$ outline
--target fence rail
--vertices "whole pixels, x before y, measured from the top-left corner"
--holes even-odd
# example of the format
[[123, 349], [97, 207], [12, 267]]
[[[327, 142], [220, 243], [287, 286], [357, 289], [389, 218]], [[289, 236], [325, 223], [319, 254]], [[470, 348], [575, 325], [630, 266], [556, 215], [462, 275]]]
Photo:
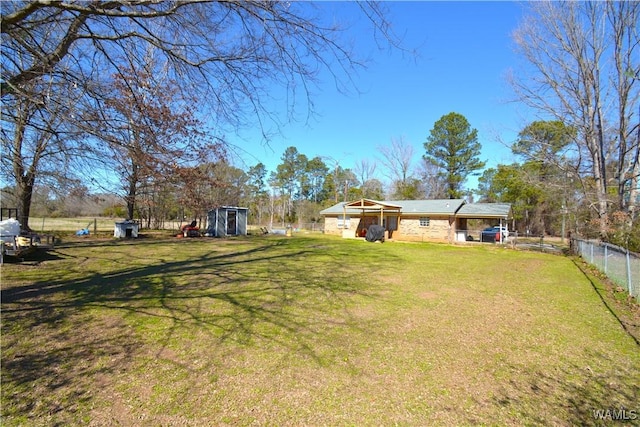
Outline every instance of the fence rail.
[[113, 233], [115, 222], [124, 221], [120, 218], [96, 217], [57, 218], [47, 217], [29, 217], [29, 225], [32, 230], [39, 232], [74, 232], [83, 229], [88, 229], [92, 234], [96, 232], [109, 232]]
[[617, 246], [606, 243], [572, 238], [571, 245], [574, 251], [586, 261], [597, 268], [613, 281], [617, 285], [624, 288], [631, 295], [640, 301], [640, 256]]
[[[97, 217], [56, 218], [46, 217], [31, 217], [29, 220], [29, 225], [32, 230], [40, 232], [74, 232], [83, 229], [88, 229], [91, 234], [98, 233], [114, 233], [114, 229], [115, 223], [125, 221], [125, 218]], [[181, 226], [188, 224], [191, 220], [185, 220], [181, 221], [175, 220], [164, 220], [157, 229], [164, 230], [179, 230]], [[141, 229], [146, 227], [146, 222], [141, 222]], [[201, 228], [206, 228], [206, 220], [201, 226]]]

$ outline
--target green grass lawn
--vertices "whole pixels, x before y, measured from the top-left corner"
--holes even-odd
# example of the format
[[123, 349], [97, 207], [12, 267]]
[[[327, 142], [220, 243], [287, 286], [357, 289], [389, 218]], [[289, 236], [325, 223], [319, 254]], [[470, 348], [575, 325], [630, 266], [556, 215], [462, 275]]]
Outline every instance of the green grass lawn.
[[231, 239], [141, 239], [136, 241], [86, 240], [61, 245], [36, 262], [5, 264], [2, 268], [2, 425], [96, 425], [201, 426], [230, 425], [601, 425], [593, 411], [624, 408], [631, 422], [640, 423], [640, 347], [598, 294], [599, 281], [581, 271], [571, 258], [495, 247], [394, 243], [376, 244], [324, 236], [298, 235], [293, 238], [266, 236]]

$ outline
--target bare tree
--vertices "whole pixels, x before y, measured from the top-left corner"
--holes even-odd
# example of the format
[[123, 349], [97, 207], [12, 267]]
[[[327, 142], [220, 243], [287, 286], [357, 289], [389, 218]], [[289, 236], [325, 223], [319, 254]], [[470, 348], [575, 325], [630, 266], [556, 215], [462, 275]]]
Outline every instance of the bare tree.
[[[615, 200], [633, 216], [638, 197], [639, 149], [638, 140], [634, 138], [639, 117], [633, 118], [633, 107], [640, 100], [639, 83], [634, 76], [640, 69], [640, 36], [637, 29], [640, 18], [640, 3], [629, 1], [608, 1], [604, 2], [534, 2], [529, 4], [533, 12], [514, 34], [516, 44], [529, 65], [531, 73], [522, 72], [511, 81], [521, 100], [531, 107], [577, 130], [575, 163], [589, 167], [589, 178], [594, 184], [595, 198], [592, 205], [599, 219], [599, 231], [604, 238], [607, 234], [609, 208]], [[610, 198], [609, 187], [616, 190], [616, 200]], [[613, 177], [607, 174], [613, 164]]]
[[365, 183], [374, 177], [374, 174], [376, 170], [377, 166], [376, 162], [365, 158], [364, 158], [355, 164], [354, 168], [354, 172], [361, 183]]
[[124, 194], [129, 218], [133, 219], [139, 190], [143, 187], [149, 190], [155, 188], [154, 182], [163, 182], [182, 165], [195, 163], [202, 159], [205, 153], [216, 153], [223, 158], [223, 150], [218, 141], [209, 141], [206, 134], [200, 131], [204, 125], [195, 119], [190, 100], [181, 100], [178, 83], [154, 71], [154, 61], [150, 56], [144, 69], [125, 69], [115, 76], [109, 93], [103, 94], [100, 102], [86, 108], [83, 116], [85, 132], [102, 141], [93, 150], [106, 165], [120, 176], [125, 189]]
[[375, 178], [371, 178], [366, 181], [362, 183], [360, 188], [362, 197], [377, 200], [382, 200], [385, 198], [384, 193], [384, 187], [381, 181]]
[[403, 136], [399, 138], [392, 138], [390, 145], [377, 147], [380, 154], [379, 160], [384, 170], [384, 174], [390, 181], [394, 189], [395, 197], [400, 198], [404, 198], [405, 193], [415, 194], [414, 188], [415, 180], [412, 167], [414, 154], [414, 147], [405, 140]]
[[[322, 3], [258, 1], [209, 1], [203, 0], [163, 1], [94, 0], [83, 2], [65, 2], [37, 0], [3, 2], [0, 30], [2, 34], [1, 90], [3, 115], [14, 105], [27, 101], [52, 113], [64, 105], [81, 107], [101, 98], [113, 75], [126, 75], [128, 70], [143, 70], [150, 47], [157, 51], [157, 63], [166, 64], [167, 77], [179, 82], [182, 91], [198, 95], [200, 112], [219, 126], [240, 126], [256, 122], [266, 139], [285, 120], [293, 119], [299, 100], [306, 100], [306, 110], [313, 112], [312, 91], [320, 71], [328, 69], [339, 87], [353, 83], [353, 76], [365, 65], [343, 44], [342, 29], [321, 15]], [[382, 3], [366, 2], [358, 5], [373, 23], [374, 33], [395, 44]], [[272, 109], [273, 87], [282, 88], [288, 96], [277, 97], [289, 101], [287, 116], [283, 118]], [[18, 123], [3, 128], [3, 142], [24, 138]], [[71, 111], [63, 115], [65, 125], [83, 128], [82, 115]], [[23, 156], [13, 162], [22, 163], [37, 153], [13, 150], [11, 156]], [[68, 93], [80, 94], [84, 102], [70, 103]], [[46, 147], [52, 139], [50, 130], [41, 129]], [[35, 177], [40, 171], [38, 163], [32, 171]], [[57, 89], [49, 92], [44, 88], [53, 86]]]
[[[32, 199], [38, 183], [65, 189], [67, 182], [75, 180], [71, 173], [66, 173], [67, 169], [76, 161], [78, 154], [84, 150], [84, 141], [73, 128], [64, 119], [71, 114], [68, 103], [62, 104], [51, 102], [50, 93], [58, 93], [64, 89], [53, 87], [44, 82], [32, 80], [28, 84], [29, 88], [36, 87], [43, 95], [36, 98], [31, 97], [3, 99], [1, 122], [1, 142], [2, 150], [0, 175], [8, 182], [14, 182], [13, 194], [19, 213], [19, 221], [24, 229], [29, 230], [29, 218]], [[74, 102], [74, 95], [66, 93], [69, 102]]]
[[438, 199], [447, 197], [447, 182], [445, 178], [442, 174], [440, 168], [435, 165], [427, 159], [423, 157], [419, 164], [417, 172], [421, 182], [421, 189], [426, 199]]
[[374, 177], [377, 167], [377, 162], [364, 158], [355, 164], [354, 171], [355, 175], [357, 176], [361, 184], [360, 190], [362, 197], [379, 200], [384, 199], [384, 188], [381, 181]]

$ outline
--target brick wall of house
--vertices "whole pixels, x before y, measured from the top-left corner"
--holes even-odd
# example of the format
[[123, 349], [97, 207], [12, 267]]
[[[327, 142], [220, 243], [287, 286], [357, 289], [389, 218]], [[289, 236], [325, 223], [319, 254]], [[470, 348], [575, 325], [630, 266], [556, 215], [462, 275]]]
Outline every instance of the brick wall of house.
[[[455, 222], [448, 217], [437, 217], [429, 216], [429, 226], [420, 226], [420, 217], [401, 217], [398, 225], [398, 229], [392, 232], [391, 239], [401, 241], [438, 241], [447, 242], [452, 241], [455, 234]], [[338, 217], [325, 216], [324, 234], [343, 236], [346, 234], [351, 238], [351, 232], [355, 233], [360, 222], [360, 218], [352, 215], [350, 218], [348, 231], [338, 227]], [[378, 218], [373, 218], [374, 221]]]
[[342, 229], [338, 229], [338, 219], [337, 217], [325, 216], [324, 233], [324, 234], [337, 235], [341, 235], [342, 233]]
[[360, 218], [352, 216], [348, 218], [349, 226], [346, 230], [342, 227], [338, 227], [338, 219], [342, 220], [342, 216], [339, 217], [325, 216], [324, 233], [325, 234], [344, 236], [345, 235], [349, 235], [349, 237], [354, 237], [357, 230], [360, 222]]
[[398, 226], [398, 230], [393, 233], [392, 238], [396, 240], [407, 241], [449, 241], [454, 234], [453, 225], [450, 226], [450, 221], [448, 216], [446, 217], [429, 217], [429, 226], [420, 226], [420, 217], [402, 217]]

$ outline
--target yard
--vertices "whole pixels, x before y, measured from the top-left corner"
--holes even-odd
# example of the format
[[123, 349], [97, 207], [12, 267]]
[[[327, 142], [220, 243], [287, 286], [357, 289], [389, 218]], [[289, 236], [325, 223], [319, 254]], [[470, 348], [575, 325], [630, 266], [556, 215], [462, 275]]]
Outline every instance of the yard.
[[579, 269], [579, 261], [566, 257], [497, 247], [399, 243], [376, 244], [318, 235], [256, 236], [236, 239], [87, 239], [63, 243], [37, 261], [2, 266], [2, 425], [9, 426], [92, 425], [158, 426], [265, 425], [599, 425], [618, 415], [640, 423], [640, 346], [637, 333], [640, 317], [637, 308], [615, 298], [596, 277]]

